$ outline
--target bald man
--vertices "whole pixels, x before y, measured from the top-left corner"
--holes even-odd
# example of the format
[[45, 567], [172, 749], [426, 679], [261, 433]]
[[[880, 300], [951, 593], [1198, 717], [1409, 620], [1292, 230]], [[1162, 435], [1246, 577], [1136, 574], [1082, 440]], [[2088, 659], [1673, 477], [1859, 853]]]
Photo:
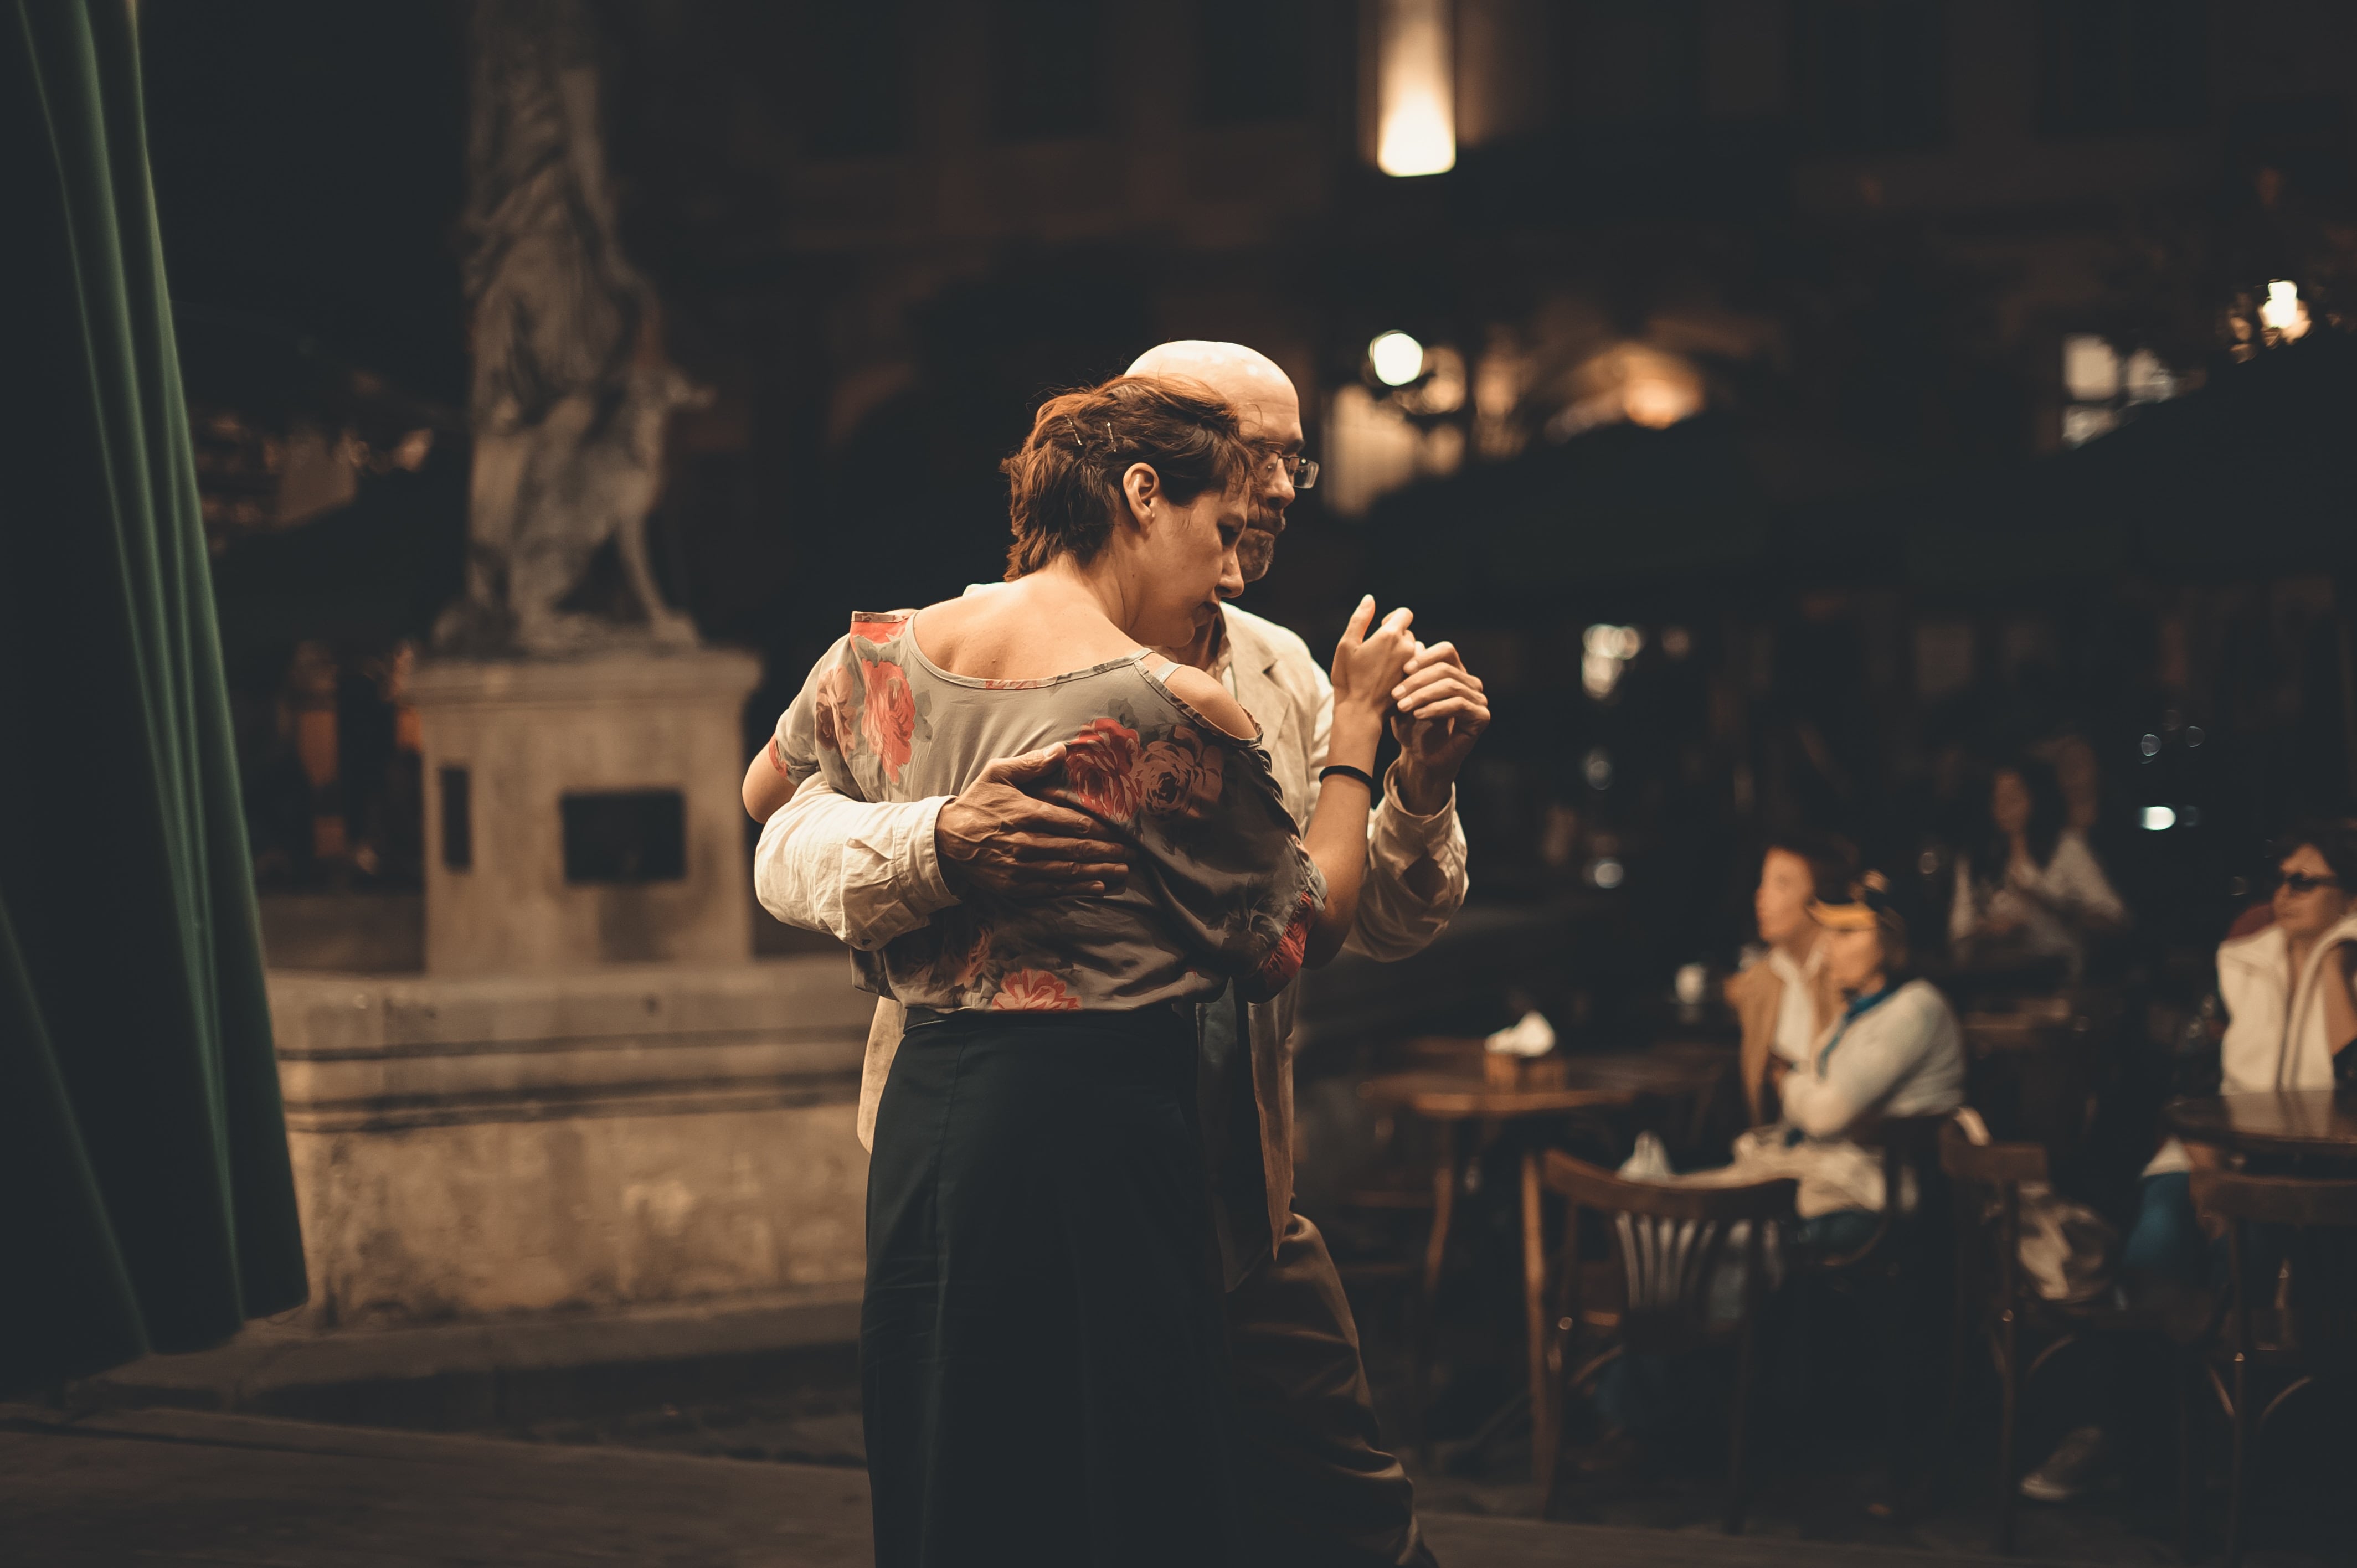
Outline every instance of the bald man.
[[[1397, 1461], [1382, 1448], [1351, 1313], [1318, 1229], [1293, 1210], [1291, 1043], [1297, 992], [1291, 986], [1267, 1003], [1244, 1005], [1230, 994], [1200, 1009], [1199, 1093], [1225, 1284], [1231, 1352], [1241, 1422], [1238, 1472], [1254, 1506], [1271, 1564], [1431, 1564], [1415, 1520], [1411, 1485]], [[1055, 767], [1043, 754], [997, 761], [960, 796], [878, 805], [843, 799], [814, 778], [788, 800], [767, 747], [747, 769], [746, 806], [763, 823], [754, 876], [763, 906], [785, 922], [831, 932], [855, 948], [876, 949], [976, 891], [999, 899], [1071, 897], [1123, 872], [1121, 846], [1103, 842], [1091, 820], [1024, 793]], [[1399, 750], [1370, 824], [1367, 873], [1349, 949], [1387, 961], [1420, 951], [1451, 919], [1466, 896], [1465, 847], [1454, 804], [1454, 779], [1490, 716], [1481, 685], [1445, 641], [1415, 649], [1395, 693]], [[1217, 675], [1258, 722], [1287, 808], [1306, 822], [1326, 752], [1333, 700], [1327, 675], [1297, 635], [1227, 603], [1204, 616], [1189, 646], [1159, 651]], [[1232, 402], [1263, 458], [1225, 598], [1265, 574], [1297, 492], [1313, 483], [1295, 386], [1270, 359], [1243, 345], [1182, 340], [1143, 354], [1128, 373], [1196, 380]], [[858, 1125], [865, 1144], [902, 1027], [899, 1004], [885, 999], [871, 1028]]]

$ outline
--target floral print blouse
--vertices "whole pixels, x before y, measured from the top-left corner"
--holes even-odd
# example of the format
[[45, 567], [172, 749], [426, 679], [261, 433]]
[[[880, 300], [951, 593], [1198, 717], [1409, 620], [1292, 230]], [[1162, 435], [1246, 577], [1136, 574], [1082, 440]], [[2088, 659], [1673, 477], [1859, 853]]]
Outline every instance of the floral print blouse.
[[930, 663], [910, 631], [914, 611], [861, 616], [815, 668], [776, 728], [775, 755], [796, 789], [815, 771], [847, 798], [901, 802], [961, 792], [990, 761], [1060, 742], [1068, 746], [1060, 781], [1041, 794], [1088, 815], [1132, 850], [1133, 873], [1119, 891], [1094, 898], [1017, 904], [979, 893], [873, 952], [854, 952], [863, 986], [907, 1003], [943, 1010], [1121, 1010], [1213, 996], [1232, 979], [1248, 997], [1273, 994], [1296, 975], [1327, 888], [1284, 805], [1265, 748], [1226, 735], [1170, 693], [1139, 654], [1041, 681], [990, 681], [952, 674]]

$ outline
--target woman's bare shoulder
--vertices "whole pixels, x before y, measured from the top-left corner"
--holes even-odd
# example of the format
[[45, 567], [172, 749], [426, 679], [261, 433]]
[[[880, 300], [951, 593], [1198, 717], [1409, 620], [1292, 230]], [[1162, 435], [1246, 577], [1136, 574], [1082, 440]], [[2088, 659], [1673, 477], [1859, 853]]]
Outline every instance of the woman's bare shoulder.
[[1162, 673], [1163, 683], [1172, 695], [1231, 737], [1243, 742], [1258, 738], [1258, 728], [1253, 718], [1218, 680], [1198, 668], [1175, 664]]
[[930, 606], [918, 613], [912, 630], [924, 657], [938, 667], [964, 678], [1020, 681], [1048, 680], [1128, 656], [1137, 646], [1095, 609], [1025, 580], [970, 591], [963, 596]]

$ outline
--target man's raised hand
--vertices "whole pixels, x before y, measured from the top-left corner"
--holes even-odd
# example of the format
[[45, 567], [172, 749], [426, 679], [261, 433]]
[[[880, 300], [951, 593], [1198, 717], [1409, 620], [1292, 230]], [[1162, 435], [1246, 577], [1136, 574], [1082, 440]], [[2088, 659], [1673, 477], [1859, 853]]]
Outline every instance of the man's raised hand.
[[1404, 805], [1419, 815], [1432, 815], [1447, 803], [1457, 775], [1471, 747], [1491, 720], [1482, 682], [1466, 670], [1453, 643], [1445, 641], [1428, 646], [1417, 643], [1392, 695], [1396, 707], [1391, 726], [1401, 748], [1397, 784]]
[[1096, 896], [1120, 889], [1128, 872], [1128, 850], [1106, 838], [1101, 825], [1082, 813], [1039, 800], [1025, 790], [1045, 786], [1060, 773], [1066, 747], [1060, 744], [988, 764], [973, 784], [944, 805], [937, 820], [936, 848], [944, 881], [961, 897], [978, 892], [1020, 900]]

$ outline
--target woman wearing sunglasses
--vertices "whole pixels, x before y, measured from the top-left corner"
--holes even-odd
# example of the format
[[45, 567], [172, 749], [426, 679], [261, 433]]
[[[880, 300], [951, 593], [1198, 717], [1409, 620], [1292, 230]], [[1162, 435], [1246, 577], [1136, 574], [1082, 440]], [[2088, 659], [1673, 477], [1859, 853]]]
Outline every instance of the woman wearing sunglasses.
[[[2314, 823], [2284, 840], [2269, 922], [2256, 930], [2227, 938], [2217, 951], [2218, 993], [2230, 1016], [2221, 1047], [2222, 1093], [2332, 1088], [2357, 1058], [2357, 822]], [[2190, 1169], [2222, 1161], [2221, 1150], [2168, 1139], [2143, 1172], [2138, 1211], [2121, 1256], [2123, 1283], [2140, 1299], [2160, 1305], [2222, 1277], [2225, 1263], [2219, 1231], [2199, 1217], [2190, 1197]], [[2021, 1494], [2041, 1502], [2068, 1502], [2087, 1489], [2109, 1466], [2113, 1444], [2104, 1426], [2088, 1424], [2071, 1431], [2053, 1453], [2019, 1482]]]
[[[2357, 1039], [2357, 821], [2320, 822], [2287, 838], [2272, 903], [2273, 921], [2260, 929], [2222, 942], [2217, 959], [2219, 994], [2230, 1017], [2221, 1047], [2222, 1093], [2332, 1088]], [[2127, 1242], [2123, 1263], [2163, 1276], [2199, 1281], [2211, 1265], [2188, 1193], [2190, 1167], [2220, 1158], [2216, 1150], [2169, 1140], [2146, 1168], [2138, 1220]]]

